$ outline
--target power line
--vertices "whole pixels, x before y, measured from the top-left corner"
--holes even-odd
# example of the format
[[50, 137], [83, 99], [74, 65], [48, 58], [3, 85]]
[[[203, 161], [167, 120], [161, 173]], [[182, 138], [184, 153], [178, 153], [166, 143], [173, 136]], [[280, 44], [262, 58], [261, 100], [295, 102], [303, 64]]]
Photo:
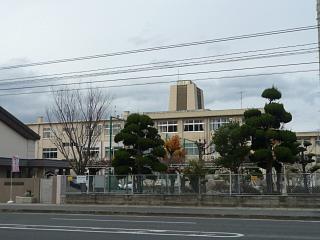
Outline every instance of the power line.
[[118, 79], [114, 79], [100, 80], [83, 82], [75, 83], [67, 83], [44, 85], [29, 86], [5, 88], [0, 88], [0, 91], [21, 90], [22, 89], [47, 88], [48, 87], [66, 86], [75, 85], [87, 84], [98, 83], [114, 82], [131, 80], [138, 79], [148, 79], [152, 78], [169, 77], [180, 75], [191, 75], [207, 73], [233, 72], [234, 71], [252, 70], [259, 69], [265, 69], [269, 68], [286, 67], [299, 66], [303, 65], [318, 64], [318, 63], [319, 62], [316, 61], [312, 62], [292, 63], [288, 64], [268, 65], [252, 67], [240, 68], [224, 69], [218, 70], [214, 70], [198, 72], [178, 73], [173, 74], [155, 75], [151, 76], [133, 77]]
[[[310, 69], [308, 70], [302, 70], [290, 71], [280, 72], [266, 73], [254, 74], [240, 75], [230, 76], [214, 77], [198, 79], [193, 79], [193, 81], [205, 81], [210, 80], [227, 79], [238, 78], [251, 77], [264, 76], [279, 75], [290, 74], [299, 73], [318, 72], [318, 69]], [[127, 84], [119, 85], [101, 86], [97, 87], [100, 89], [125, 87], [138, 86], [152, 85], [161, 84], [174, 83], [177, 81], [162, 81], [145, 83], [141, 83]], [[54, 91], [55, 90], [51, 90], [45, 91], [47, 90], [43, 91], [27, 92], [13, 93], [1, 94], [0, 97], [7, 96], [37, 94], [46, 93], [50, 93]], [[92, 89], [92, 87], [86, 87], [86, 88], [64, 89], [56, 90], [59, 91], [78, 91]]]
[[[160, 61], [156, 62], [139, 64], [128, 65], [112, 67], [104, 68], [91, 69], [87, 70], [77, 71], [66, 72], [50, 74], [45, 74], [33, 76], [18, 77], [12, 78], [0, 79], [0, 81], [6, 81], [17, 80], [30, 79], [46, 77], [65, 75], [72, 74], [84, 73], [100, 71], [117, 69], [128, 68], [146, 66], [163, 64], [168, 63], [180, 62], [181, 61], [196, 60], [203, 59], [220, 57], [251, 53], [262, 52], [274, 50], [284, 49], [310, 46], [319, 44], [316, 42], [312, 43], [300, 44], [282, 46], [271, 48], [260, 49], [244, 51], [234, 52], [230, 53], [213, 55], [198, 57], [185, 58], [181, 59], [169, 60]], [[317, 47], [314, 48], [317, 49]]]
[[169, 49], [185, 47], [200, 45], [216, 43], [221, 42], [238, 40], [252, 38], [283, 34], [312, 30], [317, 29], [317, 25], [312, 25], [310, 26], [298, 27], [264, 32], [260, 32], [251, 34], [247, 34], [234, 36], [221, 38], [212, 39], [200, 41], [182, 43], [169, 45], [160, 46], [147, 48], [130, 50], [117, 52], [92, 55], [70, 58], [52, 60], [39, 62], [35, 62], [26, 64], [12, 65], [8, 66], [0, 67], [0, 70], [4, 70], [18, 68], [27, 67], [38, 66], [70, 62], [86, 60], [100, 58], [132, 54]]
[[232, 62], [249, 60], [270, 58], [277, 57], [282, 57], [303, 54], [313, 53], [317, 51], [317, 48], [310, 48], [305, 51], [300, 51], [305, 49], [292, 50], [290, 51], [275, 52], [263, 54], [250, 55], [246, 56], [242, 56], [234, 58], [225, 58], [219, 59], [185, 63], [181, 64], [166, 65], [160, 66], [142, 68], [130, 69], [118, 71], [112, 71], [95, 73], [75, 75], [47, 78], [16, 81], [4, 82], [0, 80], [0, 85], [10, 85], [20, 83], [25, 83], [42, 82], [57, 81], [61, 80], [68, 79], [95, 77], [109, 75], [121, 74], [157, 70], [174, 68], [187, 67], [191, 67], [195, 66], [212, 64]]

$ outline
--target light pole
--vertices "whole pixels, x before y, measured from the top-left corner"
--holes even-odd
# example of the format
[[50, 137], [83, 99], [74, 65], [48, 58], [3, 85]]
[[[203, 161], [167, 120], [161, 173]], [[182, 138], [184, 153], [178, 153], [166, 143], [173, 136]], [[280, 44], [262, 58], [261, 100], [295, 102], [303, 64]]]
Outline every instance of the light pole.
[[112, 140], [113, 130], [113, 119], [116, 119], [121, 121], [124, 120], [117, 117], [111, 116], [110, 115], [109, 124], [109, 136], [110, 134], [109, 139], [109, 157], [111, 162], [113, 155], [112, 149], [112, 145], [113, 139]]
[[[110, 115], [109, 124], [109, 154], [110, 166], [111, 164], [111, 163], [113, 155], [112, 143], [113, 141], [112, 137], [113, 133], [113, 123], [112, 121], [113, 119], [122, 120], [122, 119], [115, 117], [114, 117]], [[108, 190], [110, 193], [111, 187], [111, 170], [109, 166], [108, 175]]]
[[[113, 156], [112, 151], [112, 131], [113, 125], [112, 121], [113, 117], [111, 116], [110, 115], [109, 126], [109, 136], [110, 134], [109, 139], [109, 159], [111, 164], [112, 158], [112, 154]], [[110, 169], [109, 172], [110, 174]]]

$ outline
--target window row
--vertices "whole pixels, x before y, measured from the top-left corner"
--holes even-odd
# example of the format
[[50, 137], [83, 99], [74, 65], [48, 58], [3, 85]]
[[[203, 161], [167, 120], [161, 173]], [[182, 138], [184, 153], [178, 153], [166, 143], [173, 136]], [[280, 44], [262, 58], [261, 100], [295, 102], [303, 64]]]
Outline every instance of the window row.
[[[184, 143], [184, 147], [186, 154], [187, 155], [198, 155], [199, 153], [197, 145], [193, 142], [186, 142]], [[57, 157], [57, 148], [43, 148], [43, 158], [46, 159], [56, 159]], [[118, 146], [114, 146], [111, 150], [111, 154], [110, 151], [110, 147], [105, 147], [105, 158], [110, 159], [110, 153], [112, 158], [113, 158], [114, 154], [120, 147]], [[93, 158], [99, 158], [100, 154], [100, 148], [98, 147], [92, 147], [90, 150], [90, 157]], [[213, 144], [210, 148], [210, 151], [213, 152], [215, 151], [214, 146]], [[86, 151], [86, 149], [83, 150]]]
[[[103, 129], [104, 127], [104, 135], [110, 135], [111, 130], [112, 131], [112, 135], [114, 136], [120, 132], [122, 128], [122, 124], [120, 123], [113, 123], [112, 125], [112, 129], [110, 129], [110, 124], [107, 124], [103, 126], [102, 125], [98, 125], [95, 129], [93, 133], [94, 136], [97, 136], [102, 134]], [[44, 127], [43, 130], [43, 138], [46, 139], [53, 138], [54, 136], [54, 134], [51, 128], [49, 127]], [[74, 128], [64, 128], [63, 130], [64, 132], [69, 131], [74, 131]], [[88, 126], [85, 133], [87, 135], [89, 135], [90, 131], [90, 129]]]
[[[192, 120], [188, 120], [184, 121], [183, 126], [183, 130], [186, 132], [195, 132], [204, 131], [204, 122], [203, 120], [191, 119]], [[174, 133], [178, 132], [178, 122], [173, 120], [171, 121], [159, 121], [157, 125], [158, 127], [159, 132], [164, 133]], [[225, 117], [218, 117], [210, 119], [209, 125], [209, 129], [210, 131], [215, 130], [226, 124], [231, 122], [232, 120], [231, 118]]]
[[[200, 132], [204, 131], [204, 121], [199, 119], [190, 119], [183, 122], [183, 130], [186, 132]], [[101, 133], [104, 128], [104, 135], [109, 135], [112, 130], [112, 136], [114, 136], [120, 132], [122, 128], [122, 123], [112, 123], [112, 129], [110, 129], [110, 124], [105, 124], [104, 126], [98, 125], [94, 132], [95, 136], [103, 134]], [[178, 121], [172, 120], [170, 121], [160, 121], [156, 124], [160, 133], [178, 133]], [[228, 117], [216, 117], [210, 119], [209, 126], [209, 131], [216, 130], [226, 124], [231, 122], [233, 120]], [[53, 134], [50, 127], [45, 127], [47, 128], [43, 128], [43, 138], [52, 138]], [[89, 134], [89, 128], [85, 131]]]
[[[57, 148], [43, 148], [42, 155], [43, 158], [46, 159], [56, 159], [57, 157], [57, 152], [58, 154]], [[90, 157], [93, 158], [99, 158], [100, 156], [100, 148], [98, 147], [92, 147], [90, 150]], [[105, 147], [105, 157], [108, 159], [110, 159], [110, 147]], [[114, 155], [114, 153], [121, 147], [115, 146], [111, 149], [112, 158]], [[85, 153], [87, 149], [84, 149], [84, 151]]]

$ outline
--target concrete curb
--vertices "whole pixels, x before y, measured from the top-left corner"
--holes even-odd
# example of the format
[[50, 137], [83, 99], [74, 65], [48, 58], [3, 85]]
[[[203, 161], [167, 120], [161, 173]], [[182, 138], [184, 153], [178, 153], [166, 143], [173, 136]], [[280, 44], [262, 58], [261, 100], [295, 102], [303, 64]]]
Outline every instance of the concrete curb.
[[169, 207], [135, 206], [116, 206], [76, 205], [53, 205], [31, 204], [13, 204], [11, 205], [0, 205], [0, 212], [9, 213], [34, 213], [65, 214], [83, 214], [106, 215], [128, 215], [151, 216], [185, 217], [221, 218], [239, 218], [262, 219], [272, 219], [295, 220], [320, 220], [320, 209], [285, 209], [281, 208], [277, 209], [245, 208], [208, 208], [196, 207], [192, 208], [188, 207]]

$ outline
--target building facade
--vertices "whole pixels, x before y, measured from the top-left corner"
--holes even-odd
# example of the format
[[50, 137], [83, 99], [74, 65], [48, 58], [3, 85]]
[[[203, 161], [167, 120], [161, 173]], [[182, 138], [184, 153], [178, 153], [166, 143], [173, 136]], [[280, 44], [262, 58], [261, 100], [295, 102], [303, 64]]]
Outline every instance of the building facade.
[[[202, 141], [206, 146], [206, 150], [207, 154], [204, 160], [211, 160], [213, 155], [208, 153], [214, 153], [214, 148], [209, 146], [215, 130], [226, 123], [233, 122], [238, 122], [241, 124], [243, 120], [243, 114], [246, 109], [214, 110], [210, 110], [204, 109], [203, 91], [190, 81], [178, 81], [177, 85], [173, 85], [170, 89], [169, 106], [170, 111], [162, 112], [144, 112], [143, 114], [147, 115], [154, 120], [155, 126], [164, 140], [168, 139], [174, 135], [178, 135], [185, 150], [187, 159], [197, 158], [198, 154], [198, 150], [195, 141]], [[125, 120], [130, 113], [125, 111], [122, 116], [117, 118], [113, 118], [112, 123], [112, 135], [110, 138], [110, 119], [103, 120], [99, 123], [98, 128], [99, 137], [95, 146], [91, 149], [93, 157], [105, 161], [110, 161], [110, 156], [112, 157], [114, 152], [123, 145], [114, 142], [114, 137], [124, 126]], [[62, 127], [57, 124], [50, 125], [49, 123], [44, 121], [40, 116], [35, 123], [27, 125], [42, 138], [36, 143], [35, 150], [37, 158], [56, 159], [64, 159], [63, 155], [55, 146], [52, 140], [53, 136], [51, 127], [57, 128]]]
[[[119, 118], [112, 121], [112, 135], [110, 139], [110, 120], [102, 120], [98, 125], [96, 133], [98, 135], [96, 143], [90, 150], [90, 154], [92, 158], [97, 160], [105, 162], [110, 160], [110, 150], [112, 154], [123, 145], [119, 143], [114, 143], [114, 136], [123, 128], [125, 120]], [[51, 159], [64, 159], [64, 156], [57, 148], [54, 143], [54, 138], [53, 129], [61, 128], [60, 129], [63, 134], [62, 125], [58, 123], [50, 123], [43, 121], [43, 117], [39, 117], [36, 123], [29, 124], [28, 126], [42, 138], [35, 144], [35, 153], [38, 158]], [[66, 140], [66, 149], [68, 144]], [[111, 144], [109, 143], [111, 138]]]
[[[178, 81], [177, 85], [171, 86], [170, 91], [169, 111], [159, 112], [144, 112], [143, 114], [147, 115], [154, 120], [155, 126], [158, 130], [163, 140], [167, 140], [174, 135], [178, 135], [185, 150], [187, 160], [198, 158], [198, 148], [196, 142], [200, 142], [204, 144], [205, 152], [204, 161], [212, 161], [217, 155], [214, 148], [214, 145], [210, 144], [215, 131], [220, 127], [227, 123], [234, 122], [243, 123], [243, 116], [246, 109], [209, 110], [204, 108], [203, 91], [190, 81]], [[123, 115], [112, 120], [112, 131], [110, 129], [110, 120], [106, 119], [101, 121], [98, 126], [98, 131], [99, 137], [95, 146], [91, 149], [92, 153], [92, 157], [110, 163], [110, 159], [116, 150], [122, 147], [122, 144], [114, 142], [114, 137], [123, 127], [129, 112], [124, 112]], [[36, 123], [27, 125], [42, 138], [36, 142], [35, 153], [37, 158], [54, 159], [63, 159], [63, 155], [58, 150], [53, 143], [52, 138], [52, 130], [49, 123], [45, 122], [41, 116]], [[311, 141], [312, 145], [309, 150], [318, 155], [320, 155], [319, 134], [312, 132], [302, 132], [297, 134], [299, 141], [307, 140]], [[112, 136], [110, 136], [110, 132], [112, 132]]]

